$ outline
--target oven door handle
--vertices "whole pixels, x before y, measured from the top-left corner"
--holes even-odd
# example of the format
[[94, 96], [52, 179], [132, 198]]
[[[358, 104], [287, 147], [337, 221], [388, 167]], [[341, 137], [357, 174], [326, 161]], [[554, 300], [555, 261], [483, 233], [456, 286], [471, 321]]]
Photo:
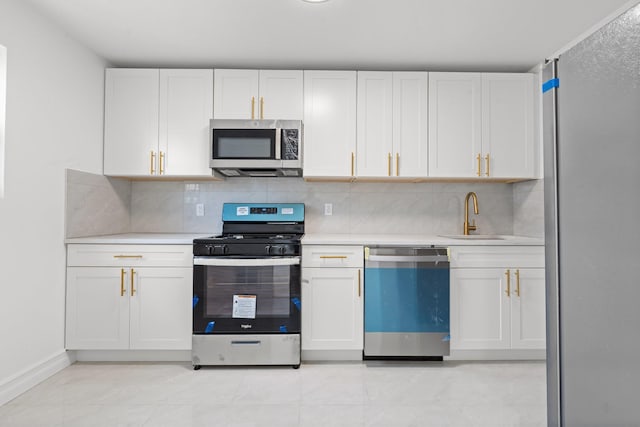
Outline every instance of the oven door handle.
[[265, 258], [232, 258], [226, 257], [222, 258], [206, 257], [194, 257], [194, 265], [211, 266], [277, 266], [300, 265], [300, 257]]

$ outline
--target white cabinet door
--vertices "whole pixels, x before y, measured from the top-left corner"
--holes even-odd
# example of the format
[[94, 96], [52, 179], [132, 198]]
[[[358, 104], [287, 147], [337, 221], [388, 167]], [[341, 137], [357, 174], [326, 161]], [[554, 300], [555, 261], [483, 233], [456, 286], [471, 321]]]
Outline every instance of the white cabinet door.
[[543, 267], [533, 269], [520, 269], [512, 270], [512, 287], [515, 286], [514, 291], [511, 296], [511, 345], [513, 349], [544, 349], [546, 345], [545, 278], [545, 273]]
[[266, 119], [297, 120], [303, 120], [303, 71], [299, 70], [260, 70], [259, 75], [259, 106], [256, 107], [259, 112], [260, 118]]
[[155, 69], [107, 69], [105, 84], [105, 118], [104, 141], [104, 175], [145, 176], [153, 175], [157, 169], [159, 90], [159, 71]]
[[66, 322], [66, 348], [72, 350], [92, 349], [113, 350], [125, 349], [129, 348], [129, 270], [125, 269], [109, 267], [68, 267], [67, 272]]
[[133, 270], [133, 292], [129, 292], [131, 300], [130, 319], [130, 349], [162, 349], [187, 350], [191, 348], [192, 298], [192, 268], [140, 268]]
[[209, 166], [209, 121], [213, 116], [213, 70], [209, 69], [201, 70], [176, 70], [164, 69], [160, 71], [159, 116], [159, 139], [158, 170], [160, 175], [177, 176], [211, 176], [211, 170]]
[[429, 175], [435, 177], [471, 177], [478, 176], [478, 164], [477, 157], [482, 151], [481, 144], [482, 130], [481, 75], [477, 73], [441, 73], [431, 72], [429, 78]]
[[393, 138], [392, 128], [393, 118], [393, 81], [391, 72], [365, 72], [359, 71], [357, 77], [357, 177], [385, 177], [392, 176]]
[[393, 72], [393, 79], [393, 164], [393, 175], [403, 177], [428, 177], [428, 97], [428, 72]]
[[510, 301], [506, 294], [506, 269], [451, 269], [451, 350], [473, 350], [510, 349]]
[[351, 268], [302, 268], [302, 277], [302, 350], [363, 350], [363, 299], [361, 279], [362, 270]]
[[259, 114], [258, 110], [259, 106], [258, 91], [259, 81], [259, 70], [219, 69], [214, 70], [214, 119], [259, 119]]
[[[534, 165], [535, 153], [533, 134], [533, 74], [517, 73], [488, 73], [482, 75], [482, 143], [485, 169], [484, 175], [492, 177], [517, 178], [526, 178], [535, 177]], [[489, 162], [485, 159], [488, 154]]]
[[356, 71], [304, 71], [304, 137], [303, 141], [304, 151], [304, 176], [309, 177], [348, 177], [355, 176], [356, 128]]

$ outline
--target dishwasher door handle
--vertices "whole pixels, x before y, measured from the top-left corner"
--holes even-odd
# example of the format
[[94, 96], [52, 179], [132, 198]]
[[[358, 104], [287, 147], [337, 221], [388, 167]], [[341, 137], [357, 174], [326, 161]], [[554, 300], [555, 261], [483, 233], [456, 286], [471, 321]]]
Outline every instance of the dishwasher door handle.
[[405, 255], [369, 255], [368, 261], [385, 262], [392, 262], [396, 263], [403, 262], [411, 263], [420, 262], [449, 262], [449, 257], [445, 255], [409, 256]]

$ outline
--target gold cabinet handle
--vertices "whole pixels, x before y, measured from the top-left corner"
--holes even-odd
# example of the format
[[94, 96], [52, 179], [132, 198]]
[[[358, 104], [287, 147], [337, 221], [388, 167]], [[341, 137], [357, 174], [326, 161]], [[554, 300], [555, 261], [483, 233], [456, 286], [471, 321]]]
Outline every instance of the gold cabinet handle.
[[486, 176], [490, 176], [490, 156], [488, 153], [485, 158], [486, 164], [486, 170], [485, 174]]
[[150, 153], [150, 174], [153, 175], [155, 174], [155, 159], [156, 155], [154, 151], [152, 150]]
[[396, 176], [399, 176], [399, 153], [396, 153]]
[[510, 271], [508, 268], [505, 273], [506, 277], [507, 285], [506, 289], [506, 293], [507, 297], [510, 297]]
[[392, 156], [391, 153], [388, 153], [388, 158], [387, 156], [388, 164], [388, 176], [391, 176], [391, 160]]
[[141, 255], [114, 255], [113, 257], [116, 259], [125, 259], [132, 258], [137, 259], [141, 259], [144, 257]]
[[355, 175], [354, 170], [355, 172], [355, 154], [353, 151], [351, 154], [351, 176], [353, 176]]
[[252, 97], [251, 102], [251, 119], [253, 120], [255, 117], [255, 112], [254, 114], [255, 108], [255, 97]]
[[125, 287], [124, 283], [125, 271], [124, 269], [121, 269], [121, 277], [120, 275], [121, 281], [121, 286], [120, 290], [121, 294], [121, 297], [125, 295]]
[[480, 152], [477, 156], [477, 176], [480, 177], [481, 175], [481, 156]]
[[264, 118], [264, 98], [262, 97], [260, 97], [260, 119], [263, 120]]
[[516, 290], [515, 292], [518, 297], [520, 297], [520, 276], [519, 269], [517, 269], [515, 273], [516, 281]]
[[321, 255], [320, 258], [323, 259], [345, 259], [349, 258], [347, 256], [335, 255]]
[[132, 298], [134, 296], [136, 291], [135, 292], [134, 283], [134, 277], [136, 273], [134, 269], [132, 267], [131, 272], [131, 294]]
[[159, 159], [159, 174], [162, 175], [165, 173], [164, 167], [165, 153], [161, 151], [160, 150]]
[[362, 270], [358, 269], [358, 297], [361, 297], [361, 271]]

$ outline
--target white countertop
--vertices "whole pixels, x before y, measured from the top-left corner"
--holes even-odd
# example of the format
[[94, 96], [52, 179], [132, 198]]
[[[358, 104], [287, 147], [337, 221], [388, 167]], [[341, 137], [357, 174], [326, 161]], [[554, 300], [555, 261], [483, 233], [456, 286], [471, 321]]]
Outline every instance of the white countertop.
[[[460, 246], [539, 246], [544, 244], [544, 239], [521, 236], [499, 235], [500, 239], [486, 239], [482, 238], [460, 239], [435, 235], [406, 235], [384, 234], [305, 234], [302, 240], [302, 244], [349, 245], [422, 245]], [[195, 238], [212, 236], [212, 234], [201, 233], [197, 234], [191, 233], [125, 233], [109, 235], [69, 238], [64, 241], [68, 244], [191, 244]]]
[[429, 245], [454, 246], [511, 246], [515, 245], [522, 246], [537, 246], [544, 245], [544, 240], [540, 238], [536, 238], [521, 236], [505, 235], [495, 236], [501, 239], [482, 238], [482, 236], [478, 236], [467, 239], [458, 239], [449, 237], [434, 235], [396, 235], [374, 234], [305, 234], [302, 240], [302, 244], [351, 245]]
[[94, 236], [87, 237], [67, 238], [64, 242], [68, 244], [187, 244], [191, 245], [194, 238], [205, 237], [210, 237], [212, 233], [207, 234], [205, 233], [192, 234], [186, 233], [126, 233], [120, 234]]

